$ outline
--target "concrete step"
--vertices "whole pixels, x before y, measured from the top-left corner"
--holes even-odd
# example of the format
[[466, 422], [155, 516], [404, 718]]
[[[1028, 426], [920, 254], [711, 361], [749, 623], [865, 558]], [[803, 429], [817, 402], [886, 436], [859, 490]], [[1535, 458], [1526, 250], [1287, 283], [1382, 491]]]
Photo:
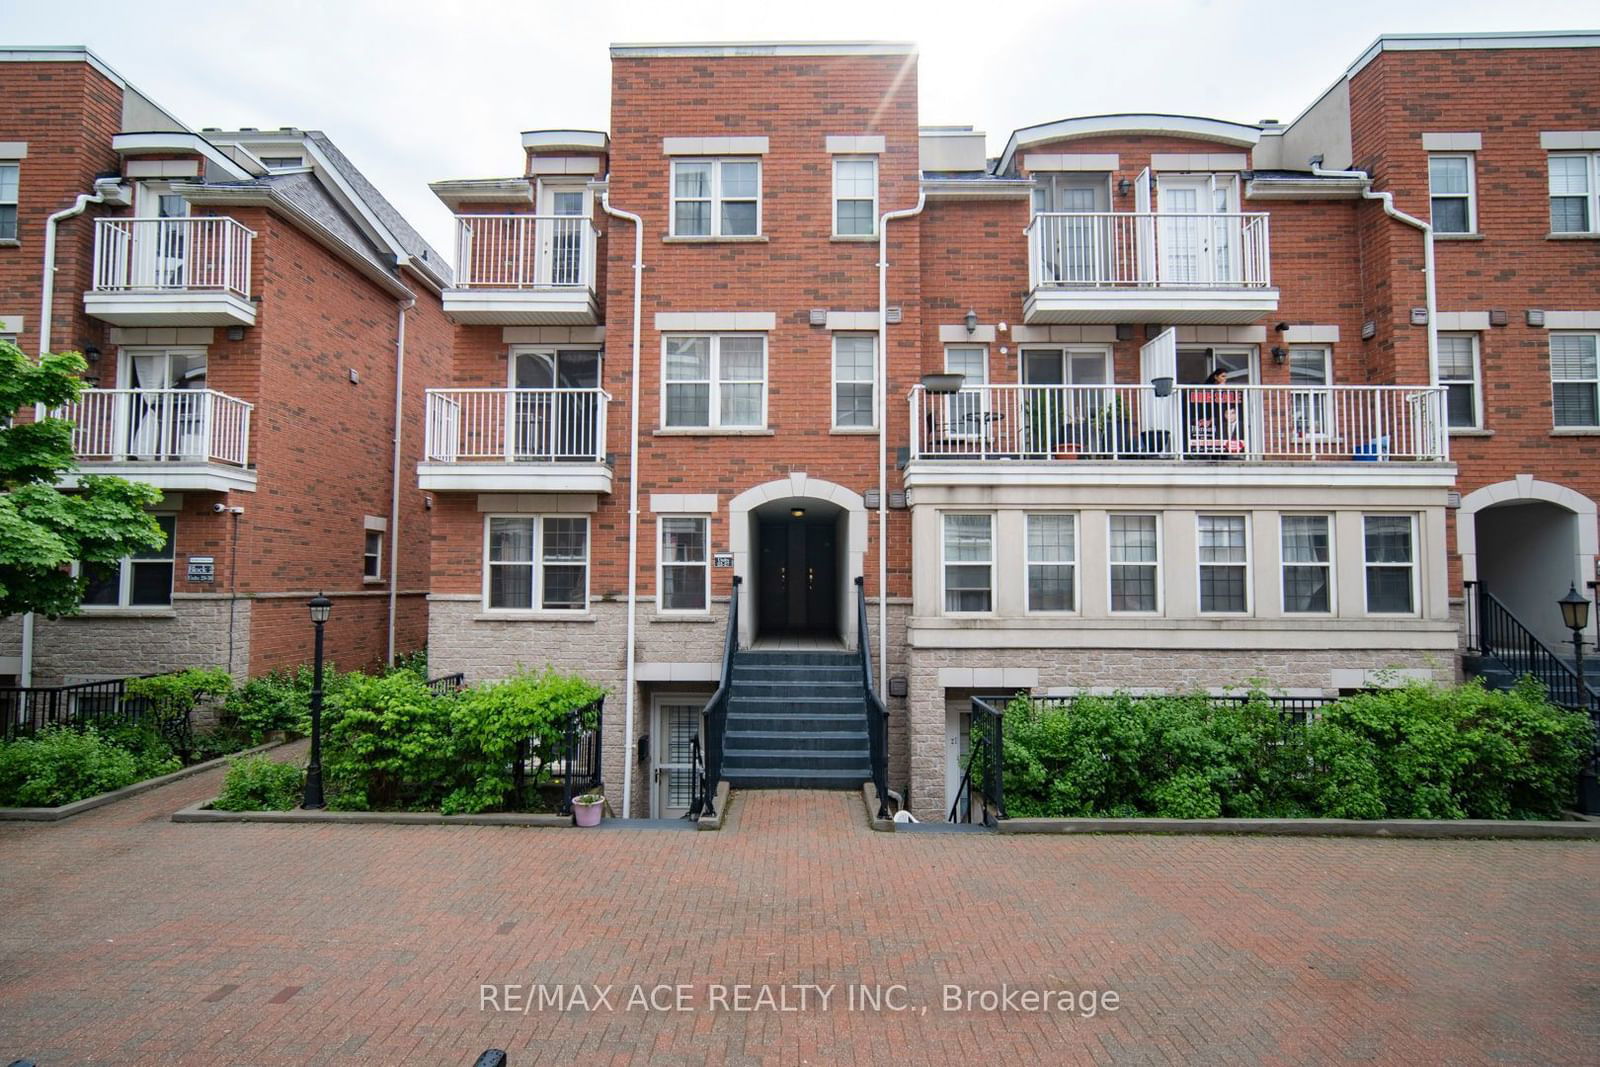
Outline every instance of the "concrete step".
[[864, 689], [860, 677], [850, 680], [807, 680], [800, 682], [789, 680], [749, 680], [735, 676], [731, 693], [734, 698], [789, 698], [797, 700], [807, 700], [814, 697], [851, 699], [859, 702], [864, 699]]
[[730, 712], [727, 722], [727, 734], [769, 732], [824, 734], [865, 728], [864, 712], [858, 711], [845, 714], [821, 714], [799, 711], [736, 715]]
[[740, 751], [764, 750], [811, 751], [867, 751], [868, 735], [863, 731], [821, 731], [729, 730], [725, 736], [725, 755]]
[[745, 771], [738, 773], [725, 773], [724, 777], [732, 787], [750, 789], [809, 789], [843, 791], [857, 789], [861, 783], [870, 778], [870, 773], [847, 770], [817, 770], [800, 773], [787, 772], [775, 769]]
[[734, 666], [809, 666], [842, 667], [860, 664], [859, 654], [855, 652], [834, 652], [812, 651], [789, 652], [769, 651], [742, 651], [734, 653]]
[[870, 762], [864, 748], [858, 752], [824, 752], [769, 750], [730, 750], [725, 754], [722, 768], [724, 776], [730, 777], [744, 773], [799, 773], [821, 770], [851, 771], [870, 778]]

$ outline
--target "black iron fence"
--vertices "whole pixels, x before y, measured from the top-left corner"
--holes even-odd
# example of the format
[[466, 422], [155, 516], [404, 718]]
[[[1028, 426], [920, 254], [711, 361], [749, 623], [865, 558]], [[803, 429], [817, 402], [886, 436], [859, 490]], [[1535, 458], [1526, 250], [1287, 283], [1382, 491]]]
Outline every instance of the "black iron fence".
[[704, 771], [697, 779], [690, 809], [691, 816], [715, 816], [715, 798], [720, 781], [734, 658], [738, 648], [739, 591], [742, 579], [736, 574], [732, 579], [732, 589], [719, 686], [702, 710], [702, 731], [704, 738]]
[[112, 729], [141, 726], [151, 728], [162, 736], [187, 766], [193, 752], [193, 729], [190, 709], [175, 710], [161, 702], [127, 694], [127, 683], [138, 678], [151, 678], [157, 673], [67, 685], [38, 687], [0, 686], [0, 737], [6, 740], [32, 736], [49, 727]]
[[1512, 676], [1531, 675], [1545, 686], [1550, 701], [1570, 709], [1586, 711], [1600, 718], [1600, 698], [1591, 685], [1581, 685], [1575, 666], [1542, 642], [1496, 597], [1479, 582], [1464, 582], [1468, 651], [1497, 663]]
[[869, 746], [870, 767], [873, 781], [879, 799], [878, 818], [888, 818], [887, 756], [888, 712], [873, 684], [872, 661], [864, 578], [858, 575], [855, 579], [858, 597], [858, 647], [861, 664], [865, 697], [865, 712]]
[[602, 783], [601, 742], [604, 696], [590, 704], [569, 714], [564, 721], [562, 731], [551, 752], [541, 752], [542, 740], [534, 738], [525, 739], [517, 743], [513, 766], [513, 790], [518, 808], [525, 808], [528, 802], [527, 787], [530, 770], [534, 772], [534, 780], [538, 782], [542, 773], [544, 783], [561, 788], [560, 814], [571, 814], [573, 798], [598, 789]]
[[465, 677], [463, 672], [457, 672], [426, 680], [426, 685], [434, 695], [442, 696], [457, 692], [465, 687]]
[[961, 778], [947, 820], [953, 823], [971, 823], [976, 821], [992, 828], [1004, 816], [1003, 789], [1004, 754], [1003, 725], [1003, 710], [1010, 697], [975, 697], [971, 699], [969, 739], [970, 747], [964, 758]]

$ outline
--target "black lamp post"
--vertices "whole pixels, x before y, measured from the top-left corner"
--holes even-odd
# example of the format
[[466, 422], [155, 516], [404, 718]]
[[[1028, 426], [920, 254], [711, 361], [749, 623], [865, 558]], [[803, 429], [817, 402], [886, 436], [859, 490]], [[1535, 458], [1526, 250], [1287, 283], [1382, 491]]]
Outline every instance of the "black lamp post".
[[[1558, 601], [1564, 625], [1571, 631], [1574, 649], [1578, 707], [1590, 712], [1591, 717], [1597, 719], [1596, 726], [1600, 729], [1600, 716], [1596, 716], [1592, 708], [1585, 678], [1583, 630], [1588, 626], [1590, 605], [1587, 598], [1578, 593], [1574, 582], [1566, 595]], [[1600, 757], [1600, 740], [1597, 741], [1588, 765], [1581, 773], [1579, 785], [1579, 806], [1587, 814], [1600, 814], [1600, 785], [1597, 781], [1597, 761]]]
[[323, 789], [321, 759], [321, 716], [323, 691], [324, 626], [331, 613], [332, 601], [320, 593], [308, 603], [311, 619], [315, 628], [313, 685], [310, 696], [311, 730], [311, 748], [302, 807], [306, 809], [321, 809], [325, 807]]

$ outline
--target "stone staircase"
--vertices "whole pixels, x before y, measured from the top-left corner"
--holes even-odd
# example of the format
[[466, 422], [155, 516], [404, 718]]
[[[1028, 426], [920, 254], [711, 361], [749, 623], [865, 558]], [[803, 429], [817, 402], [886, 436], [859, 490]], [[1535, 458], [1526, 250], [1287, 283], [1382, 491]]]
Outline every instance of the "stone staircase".
[[845, 652], [740, 650], [734, 655], [721, 774], [735, 788], [858, 789], [871, 775], [861, 663], [858, 653]]

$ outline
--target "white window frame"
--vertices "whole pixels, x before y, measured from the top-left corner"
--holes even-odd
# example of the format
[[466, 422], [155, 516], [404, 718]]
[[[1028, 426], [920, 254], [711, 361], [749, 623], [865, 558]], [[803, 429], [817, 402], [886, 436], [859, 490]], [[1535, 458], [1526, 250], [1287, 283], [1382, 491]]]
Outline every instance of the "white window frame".
[[[1547, 156], [1547, 216], [1552, 234], [1575, 234], [1600, 232], [1600, 152], [1549, 152]], [[1549, 201], [1557, 198], [1548, 188], [1550, 173], [1549, 163], [1558, 158], [1580, 158], [1586, 161], [1587, 191], [1584, 195], [1587, 202], [1587, 228], [1578, 230], [1554, 230], [1554, 218], [1549, 213]], [[1562, 194], [1562, 198], [1568, 198], [1574, 194]]]
[[[385, 534], [382, 529], [368, 528], [363, 531], [363, 581], [369, 583], [380, 583], [384, 580], [383, 575], [384, 542]], [[370, 551], [373, 538], [376, 538], [376, 552]], [[370, 574], [368, 570], [368, 560], [373, 561]]]
[[[833, 237], [860, 238], [877, 238], [879, 207], [879, 162], [877, 156], [848, 155], [833, 156], [832, 174], [831, 228]], [[839, 229], [839, 206], [842, 200], [858, 202], [864, 199], [859, 197], [841, 197], [839, 190], [839, 172], [841, 163], [864, 163], [872, 165], [872, 183], [873, 191], [871, 199], [870, 228], [866, 233], [854, 234], [842, 234]]]
[[[1435, 367], [1435, 385], [1446, 387], [1446, 394], [1444, 401], [1447, 430], [1476, 430], [1484, 427], [1483, 409], [1480, 335], [1476, 332], [1448, 331], [1439, 333], [1440, 340], [1466, 338], [1471, 346], [1471, 379], [1444, 378], [1439, 367]], [[1449, 423], [1449, 412], [1448, 391], [1450, 385], [1468, 384], [1472, 390], [1473, 404], [1473, 417], [1471, 424], [1455, 425]]]
[[[1365, 613], [1373, 616], [1398, 618], [1418, 617], [1420, 613], [1420, 565], [1418, 545], [1418, 523], [1416, 514], [1387, 512], [1363, 512], [1362, 517], [1361, 544], [1363, 603]], [[1412, 560], [1407, 564], [1368, 561], [1366, 546], [1366, 529], [1368, 520], [1375, 518], [1402, 518], [1408, 521]], [[1402, 566], [1408, 567], [1411, 575], [1411, 610], [1405, 612], [1373, 610], [1370, 601], [1369, 571], [1374, 567], [1396, 568]]]
[[[1025, 610], [1027, 614], [1051, 616], [1075, 616], [1081, 612], [1081, 569], [1079, 565], [1081, 525], [1078, 512], [1064, 511], [1031, 511], [1024, 514], [1024, 564], [1023, 573]], [[1072, 576], [1072, 607], [1065, 609], [1050, 610], [1034, 607], [1031, 597], [1032, 586], [1031, 579], [1032, 569], [1036, 566], [1062, 566], [1070, 568]], [[1032, 557], [1031, 523], [1035, 517], [1067, 518], [1070, 522], [1072, 530], [1072, 551], [1070, 560], [1037, 560]]]
[[[1596, 351], [1597, 373], [1596, 378], [1556, 378], [1553, 356], [1553, 351], [1546, 354], [1550, 357], [1550, 366], [1552, 409], [1552, 427], [1558, 430], [1590, 430], [1600, 427], [1600, 334], [1592, 331], [1552, 331], [1549, 336], [1549, 342], [1553, 347], [1553, 342], [1556, 337], [1572, 336], [1587, 336], [1594, 340]], [[1569, 384], [1588, 384], [1595, 393], [1595, 400], [1597, 419], [1596, 423], [1573, 424], [1555, 422], [1556, 415], [1554, 399], [1555, 386], [1560, 383]]]
[[[831, 429], [844, 432], [872, 433], [878, 430], [878, 400], [876, 391], [878, 370], [877, 333], [835, 332], [832, 338], [831, 419]], [[858, 385], [867, 384], [871, 391], [871, 422], [866, 425], [841, 425], [839, 421], [839, 386], [844, 385]], [[871, 347], [871, 377], [867, 379], [841, 379], [839, 369], [839, 341], [844, 338], [869, 340]]]
[[[1303, 420], [1303, 427], [1296, 427], [1301, 440], [1328, 440], [1332, 438], [1333, 406], [1334, 362], [1332, 345], [1317, 343], [1300, 344], [1289, 344], [1289, 385], [1293, 393], [1291, 403], [1297, 420]], [[1320, 352], [1324, 379], [1321, 385], [1308, 385], [1293, 381], [1293, 366], [1296, 356]]]
[[[685, 157], [672, 159], [669, 169], [669, 201], [668, 208], [669, 236], [703, 240], [729, 239], [742, 241], [763, 236], [763, 162], [758, 155], [724, 157]], [[681, 201], [698, 201], [703, 198], [678, 196], [676, 177], [679, 166], [686, 165], [710, 164], [711, 186], [709, 192], [710, 231], [705, 234], [680, 234], [677, 228], [677, 204]], [[756, 197], [724, 197], [722, 171], [724, 164], [750, 164], [756, 167]], [[721, 205], [726, 201], [745, 203], [753, 201], [755, 205], [755, 231], [751, 234], [723, 234]]]
[[[1114, 615], [1148, 617], [1162, 615], [1164, 608], [1164, 533], [1161, 513], [1144, 511], [1116, 511], [1107, 513], [1106, 540], [1107, 582], [1106, 591], [1108, 612]], [[1154, 521], [1156, 557], [1153, 562], [1118, 561], [1113, 558], [1114, 546], [1112, 531], [1112, 520], [1118, 517], [1147, 517]], [[1115, 609], [1112, 578], [1117, 567], [1134, 567], [1154, 566], [1155, 572], [1154, 578], [1155, 604], [1154, 609], [1142, 610]]]
[[[173, 603], [173, 595], [177, 581], [177, 560], [176, 547], [178, 520], [177, 512], [163, 512], [151, 513], [156, 520], [167, 519], [172, 520], [172, 531], [168, 543], [169, 555], [159, 557], [132, 555], [123, 557], [117, 561], [118, 575], [118, 595], [116, 604], [91, 604], [81, 601], [79, 607], [84, 613], [126, 611], [152, 611], [171, 610]], [[171, 565], [171, 578], [169, 583], [167, 600], [163, 603], [153, 604], [131, 604], [132, 577], [135, 564], [167, 563]], [[73, 562], [70, 573], [76, 578], [82, 575], [82, 566], [81, 562]]]
[[[939, 512], [940, 569], [939, 594], [940, 613], [947, 616], [966, 617], [986, 617], [994, 615], [997, 607], [998, 591], [996, 585], [996, 545], [997, 527], [996, 514], [992, 512], [958, 510]], [[948, 555], [948, 542], [946, 536], [946, 519], [956, 516], [981, 517], [987, 520], [989, 535], [989, 558], [987, 562], [975, 560], [949, 560]], [[985, 565], [988, 570], [988, 586], [990, 605], [987, 611], [965, 611], [952, 609], [948, 606], [947, 591], [948, 568], [952, 566], [975, 567]]]
[[[661, 350], [660, 426], [664, 430], [676, 433], [760, 432], [768, 429], [770, 390], [770, 352], [766, 333], [676, 331], [663, 334]], [[697, 384], [704, 379], [674, 380], [668, 378], [667, 346], [672, 339], [707, 337], [709, 353], [708, 371], [709, 377], [708, 422], [704, 425], [668, 425], [668, 384]], [[721, 376], [721, 345], [724, 338], [750, 338], [759, 340], [762, 348], [761, 411], [760, 423], [751, 425], [740, 424], [724, 425], [721, 420], [721, 385], [726, 384], [751, 384], [751, 379], [738, 379], [724, 382]]]
[[[1466, 236], [1479, 234], [1476, 207], [1475, 152], [1430, 152], [1428, 156], [1429, 174], [1430, 224], [1433, 220], [1433, 201], [1440, 199], [1461, 199], [1466, 201], [1467, 229], [1463, 231], [1440, 231], [1435, 223], [1435, 234], [1447, 236]], [[1435, 159], [1463, 159], [1466, 165], [1467, 189], [1465, 193], [1437, 193], [1432, 187], [1432, 164]]]
[[[711, 576], [713, 551], [711, 540], [712, 533], [711, 516], [705, 513], [658, 513], [655, 546], [656, 571], [655, 576], [656, 608], [658, 615], [703, 616], [711, 614], [712, 590]], [[666, 563], [664, 547], [665, 523], [669, 520], [695, 520], [701, 523], [704, 531], [705, 559], [700, 563]], [[663, 575], [664, 568], [669, 565], [678, 567], [701, 566], [705, 574], [705, 585], [704, 608], [670, 608], [666, 605]]]
[[[561, 512], [545, 513], [493, 513], [484, 515], [482, 565], [482, 611], [500, 614], [579, 616], [589, 612], [592, 579], [593, 527], [588, 514]], [[545, 523], [546, 519], [575, 519], [583, 521], [585, 530], [584, 587], [581, 605], [577, 608], [543, 607], [542, 600], [545, 586], [543, 569], [548, 565], [573, 566], [575, 561], [559, 560], [552, 563], [545, 558]], [[533, 522], [534, 534], [532, 557], [530, 561], [508, 561], [497, 563], [491, 561], [491, 529], [495, 519]], [[529, 607], [491, 606], [491, 573], [494, 566], [529, 566], [533, 573]]]
[[[1206, 511], [1197, 513], [1195, 518], [1196, 548], [1196, 612], [1203, 616], [1245, 617], [1251, 615], [1254, 606], [1253, 599], [1252, 535], [1251, 516], [1247, 513]], [[1244, 561], [1240, 562], [1209, 562], [1201, 558], [1200, 526], [1202, 520], [1209, 518], [1241, 519], [1243, 526]], [[1244, 607], [1241, 611], [1208, 609], [1204, 606], [1203, 575], [1207, 567], [1220, 568], [1243, 568]]]
[[0, 201], [0, 206], [8, 206], [14, 209], [14, 232], [7, 234], [0, 232], [0, 242], [9, 243], [20, 243], [20, 178], [21, 164], [19, 160], [13, 159], [0, 159], [0, 170], [8, 168], [14, 170], [16, 175], [15, 182], [16, 189], [13, 198]]
[[[1336, 532], [1335, 515], [1325, 512], [1283, 512], [1279, 514], [1278, 561], [1278, 584], [1280, 613], [1286, 617], [1330, 617], [1337, 614], [1337, 584], [1335, 567], [1336, 553]], [[1328, 541], [1328, 560], [1324, 563], [1291, 562], [1287, 560], [1285, 549], [1285, 519], [1321, 518], [1326, 525]], [[1327, 611], [1305, 611], [1291, 610], [1287, 603], [1286, 571], [1291, 567], [1306, 568], [1322, 567], [1327, 571], [1328, 607]]]

